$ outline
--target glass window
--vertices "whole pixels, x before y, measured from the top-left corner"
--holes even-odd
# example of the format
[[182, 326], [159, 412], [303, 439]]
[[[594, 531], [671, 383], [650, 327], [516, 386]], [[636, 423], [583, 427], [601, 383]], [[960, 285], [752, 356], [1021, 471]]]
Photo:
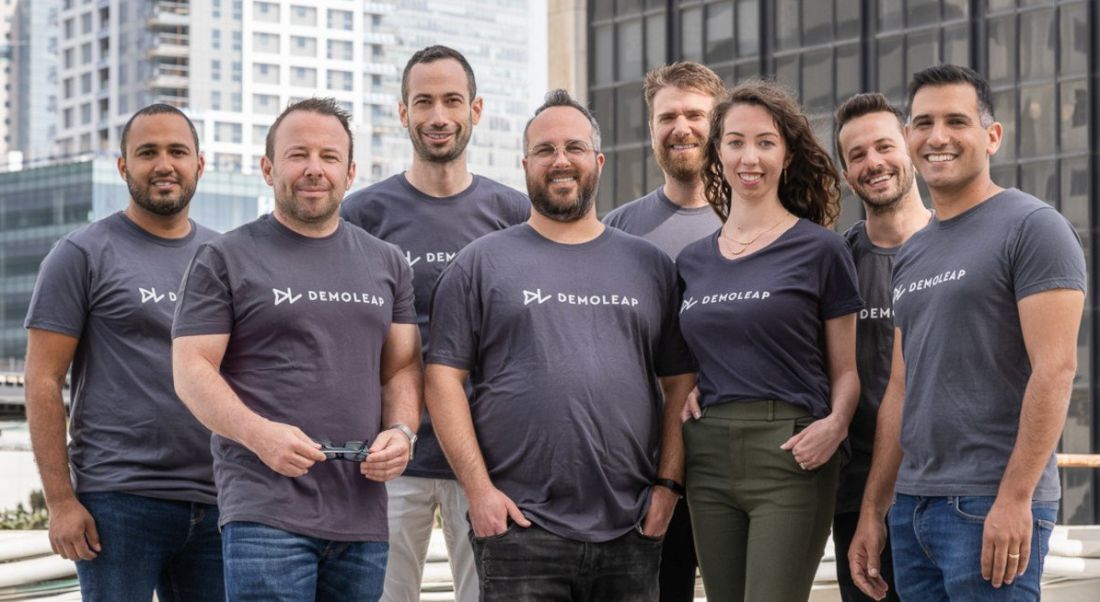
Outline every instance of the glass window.
[[989, 20], [987, 45], [988, 59], [988, 76], [991, 86], [1000, 83], [1014, 83], [1016, 59], [1016, 42], [1014, 18], [1011, 16]]
[[1061, 188], [1061, 205], [1060, 209], [1064, 216], [1079, 230], [1087, 230], [1089, 226], [1089, 170], [1087, 157], [1080, 157], [1062, 161]]
[[616, 141], [615, 132], [611, 125], [615, 123], [615, 113], [614, 90], [608, 89], [603, 90], [596, 90], [591, 92], [591, 108], [597, 121], [601, 126], [602, 145], [605, 147], [613, 145]]
[[1024, 157], [1040, 156], [1054, 153], [1055, 149], [1056, 116], [1054, 98], [1054, 87], [1051, 83], [1033, 86], [1024, 86], [1020, 88], [1020, 135], [1019, 156]]
[[595, 44], [595, 85], [601, 85], [614, 82], [614, 40], [612, 27], [608, 25], [596, 27], [594, 32]]
[[594, 20], [609, 18], [613, 16], [614, 12], [614, 3], [606, 0], [602, 2], [592, 2], [591, 5], [593, 7], [592, 16]]
[[1016, 167], [1016, 163], [1010, 163], [1006, 165], [996, 165], [991, 167], [990, 171], [992, 180], [999, 186], [1005, 188], [1013, 187], [1017, 186]]
[[737, 50], [739, 56], [749, 56], [759, 54], [759, 2], [755, 0], [739, 0], [737, 11]]
[[903, 3], [896, 0], [879, 0], [877, 4], [879, 29], [881, 31], [888, 31], [897, 29], [901, 29], [904, 25]]
[[619, 101], [616, 106], [617, 112], [615, 123], [617, 138], [617, 144], [644, 142], [647, 136], [647, 118], [642, 87], [642, 83], [632, 83], [618, 87], [618, 95]]
[[906, 82], [902, 51], [902, 37], [897, 37], [879, 40], [878, 45], [878, 90], [893, 101], [897, 102], [904, 99]]
[[641, 79], [644, 75], [643, 55], [640, 51], [642, 47], [642, 19], [619, 23], [617, 27], [618, 61], [618, 80], [625, 80]]
[[668, 62], [666, 46], [667, 46], [666, 25], [666, 20], [664, 14], [650, 16], [646, 18], [645, 27], [646, 68], [649, 69], [663, 65]]
[[969, 4], [968, 0], [943, 0], [943, 20], [948, 21], [966, 18], [969, 14]]
[[[640, 12], [644, 9], [642, 0], [615, 0], [616, 8], [616, 14], [621, 15], [628, 13], [633, 13]], [[605, 0], [606, 3], [610, 4], [611, 2]]]
[[833, 78], [833, 62], [831, 49], [804, 53], [802, 64], [802, 93], [801, 97], [804, 105], [809, 113], [830, 112], [834, 107]]
[[614, 187], [616, 167], [618, 160], [618, 153], [608, 153], [606, 156], [606, 161], [600, 176], [599, 186], [597, 195], [597, 213], [602, 215], [615, 206], [615, 200]]
[[940, 0], [909, 0], [906, 7], [907, 21], [907, 26], [912, 27], [922, 25], [937, 23], [940, 17], [939, 10]]
[[1089, 98], [1087, 82], [1082, 80], [1061, 83], [1060, 91], [1061, 150], [1065, 152], [1088, 151], [1088, 124]]
[[861, 90], [860, 77], [861, 73], [860, 62], [860, 46], [857, 42], [849, 45], [841, 46], [836, 49], [836, 90], [835, 103], [839, 104]]
[[732, 3], [722, 2], [721, 3], [711, 4], [706, 7], [706, 59], [709, 63], [724, 62], [734, 59], [734, 9]]
[[776, 79], [791, 90], [795, 92], [797, 96], [801, 96], [799, 65], [799, 55], [789, 55], [791, 56], [781, 57], [776, 59], [775, 74]]
[[644, 175], [645, 161], [643, 148], [624, 150], [617, 152], [616, 186], [614, 199], [608, 199], [614, 202], [624, 203], [642, 196], [647, 192], [643, 189], [644, 183]]
[[[1016, 93], [1014, 89], [993, 93], [995, 119], [1003, 125], [1003, 135], [1001, 147], [991, 160], [993, 164], [1010, 162], [1016, 158], [1015, 150], [1019, 142], [1016, 132]], [[998, 182], [1002, 187], [1007, 185]]]
[[837, 39], [855, 38], [860, 36], [861, 32], [861, 9], [859, 0], [836, 0], [836, 35]]
[[1027, 12], [1020, 15], [1019, 49], [1020, 79], [1045, 78], [1055, 73], [1055, 46], [1057, 42], [1055, 28], [1055, 13], [1053, 9]]
[[1019, 188], [1050, 204], [1055, 204], [1058, 197], [1057, 193], [1058, 173], [1054, 161], [1040, 161], [1042, 162], [1023, 164], [1020, 168], [1020, 177]]
[[988, 7], [987, 10], [991, 13], [1008, 9], [1014, 8], [1017, 0], [987, 0]]
[[703, 61], [703, 12], [701, 6], [681, 11], [681, 60]]
[[663, 185], [664, 181], [664, 175], [656, 161], [654, 154], [651, 147], [647, 146], [645, 150], [646, 165], [645, 172], [645, 191], [649, 192]]
[[961, 25], [944, 28], [943, 33], [944, 37], [943, 46], [943, 62], [952, 64], [965, 65], [971, 64], [970, 57], [970, 48], [969, 41], [970, 37], [969, 26], [965, 24]]
[[798, 47], [800, 42], [799, 36], [800, 30], [799, 0], [776, 0], [775, 27], [776, 44], [778, 49]]
[[938, 36], [936, 31], [927, 31], [922, 33], [910, 34], [907, 37], [906, 60], [906, 83], [910, 80], [913, 73], [940, 62], [938, 56]]
[[1061, 49], [1060, 74], [1084, 74], [1087, 70], [1087, 58], [1089, 42], [1087, 12], [1084, 4], [1073, 6], [1066, 6], [1061, 9], [1061, 34], [1060, 39]]
[[[759, 61], [754, 61], [738, 64], [736, 68], [736, 75], [737, 81], [740, 81], [754, 77], [759, 76], [760, 72], [759, 65]], [[730, 84], [734, 82], [726, 82]]]
[[802, 45], [814, 45], [833, 41], [833, 32], [832, 28], [833, 18], [833, 9], [832, 2], [827, 1], [823, 2], [802, 2]]

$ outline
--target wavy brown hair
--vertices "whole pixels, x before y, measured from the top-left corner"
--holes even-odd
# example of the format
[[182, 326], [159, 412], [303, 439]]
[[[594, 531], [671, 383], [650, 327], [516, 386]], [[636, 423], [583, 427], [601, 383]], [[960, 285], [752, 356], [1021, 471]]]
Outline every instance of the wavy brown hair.
[[733, 106], [745, 104], [759, 106], [771, 115], [785, 143], [790, 161], [778, 190], [779, 200], [786, 209], [796, 216], [830, 228], [840, 213], [840, 180], [830, 156], [817, 140], [808, 120], [791, 94], [782, 85], [770, 80], [749, 80], [733, 88], [725, 99], [714, 108], [710, 124], [710, 140], [705, 153], [704, 179], [706, 200], [724, 223], [729, 215], [732, 190], [724, 175], [719, 152], [726, 115]]

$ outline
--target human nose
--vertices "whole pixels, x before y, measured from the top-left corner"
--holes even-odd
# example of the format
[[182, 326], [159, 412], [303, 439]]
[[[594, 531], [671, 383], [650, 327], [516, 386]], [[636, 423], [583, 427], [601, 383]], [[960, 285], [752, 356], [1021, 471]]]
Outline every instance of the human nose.
[[315, 154], [311, 154], [305, 164], [305, 174], [309, 176], [320, 176], [323, 172], [320, 156]]
[[430, 120], [432, 124], [441, 124], [446, 121], [445, 114], [445, 108], [442, 103], [438, 102], [433, 104], [430, 115]]
[[945, 146], [949, 141], [949, 137], [947, 129], [944, 124], [937, 122], [932, 124], [928, 139], [929, 145], [936, 147]]
[[170, 159], [171, 159], [167, 151], [157, 153], [154, 162], [154, 169], [156, 173], [161, 173], [173, 171], [173, 166]]
[[555, 166], [560, 166], [564, 165], [567, 166], [571, 164], [567, 150], [565, 146], [561, 146], [559, 147], [554, 147], [553, 151], [553, 155], [551, 159], [551, 164]]

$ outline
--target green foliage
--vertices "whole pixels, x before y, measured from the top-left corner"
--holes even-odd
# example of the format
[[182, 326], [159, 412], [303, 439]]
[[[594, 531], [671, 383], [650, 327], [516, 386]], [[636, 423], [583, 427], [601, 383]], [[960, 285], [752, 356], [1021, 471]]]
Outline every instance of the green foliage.
[[48, 514], [43, 493], [40, 489], [31, 492], [29, 499], [30, 511], [26, 510], [22, 503], [18, 503], [15, 509], [0, 511], [0, 530], [25, 530], [48, 529]]

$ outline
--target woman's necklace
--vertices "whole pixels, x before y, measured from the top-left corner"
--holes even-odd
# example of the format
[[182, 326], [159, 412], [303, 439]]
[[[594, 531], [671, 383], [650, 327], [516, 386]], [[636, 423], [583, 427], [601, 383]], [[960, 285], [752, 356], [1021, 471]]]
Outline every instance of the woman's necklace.
[[[770, 227], [760, 232], [748, 241], [740, 241], [735, 239], [723, 228], [718, 239], [721, 240], [723, 236], [728, 240], [727, 245], [727, 249], [732, 255], [737, 256], [744, 253], [748, 248], [765, 234], [772, 231], [785, 221], [792, 214], [788, 213], [777, 221]], [[735, 250], [729, 243], [741, 245], [740, 250]]]

